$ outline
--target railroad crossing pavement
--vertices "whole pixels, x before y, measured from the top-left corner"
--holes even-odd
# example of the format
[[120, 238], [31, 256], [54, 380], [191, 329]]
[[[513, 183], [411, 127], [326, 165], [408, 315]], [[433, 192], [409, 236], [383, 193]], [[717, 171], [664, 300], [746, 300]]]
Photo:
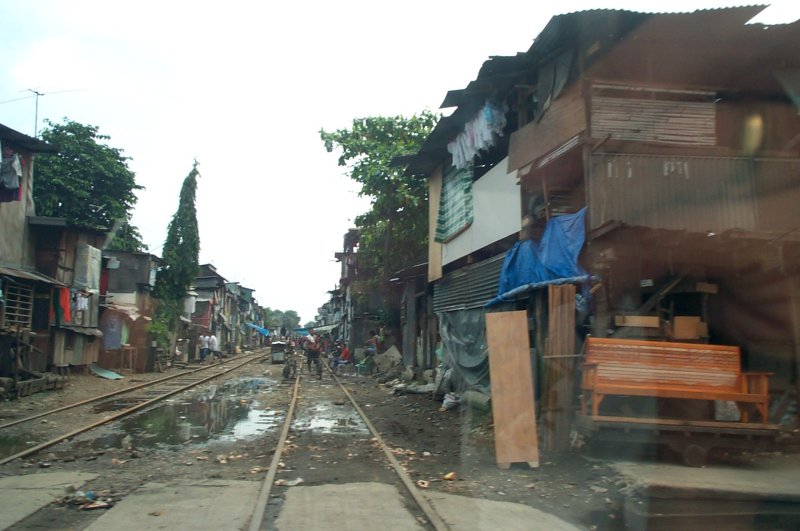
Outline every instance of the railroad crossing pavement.
[[98, 474], [93, 474], [73, 472], [48, 472], [18, 476], [0, 477], [0, 529], [6, 529], [15, 523], [23, 519], [54, 500], [65, 495], [65, 489], [71, 486], [79, 485], [96, 478]]
[[[206, 480], [202, 481], [177, 481], [168, 484], [152, 482], [125, 497], [85, 529], [90, 531], [135, 529], [139, 530], [174, 529], [246, 529], [261, 486], [260, 481]], [[380, 529], [384, 531], [422, 529], [415, 516], [407, 510], [401, 494], [394, 486], [377, 483], [354, 483], [289, 488], [277, 519], [267, 527], [282, 530], [308, 529], [345, 530], [351, 531]], [[521, 504], [476, 499], [430, 491], [425, 494], [445, 521], [456, 531], [469, 531], [481, 529], [571, 531], [578, 528], [552, 515]], [[0, 513], [0, 528], [5, 529], [61, 496], [68, 485], [78, 486], [98, 476], [94, 474], [55, 472], [0, 478], [0, 499], [3, 507]]]
[[[696, 497], [701, 494], [706, 497], [721, 498], [744, 498], [777, 499], [796, 502], [800, 501], [800, 455], [786, 454], [750, 462], [738, 462], [731, 464], [714, 463], [704, 468], [689, 468], [681, 464], [633, 462], [620, 462], [612, 463], [612, 467], [629, 480], [634, 490], [653, 495], [658, 491], [674, 497]], [[684, 496], [676, 496], [682, 492]]]
[[150, 530], [179, 529], [218, 530], [246, 528], [253, 510], [261, 483], [254, 481], [230, 480], [216, 480], [190, 481], [163, 483], [151, 482], [124, 498], [85, 530], [90, 531], [97, 531], [133, 529], [145, 531]]

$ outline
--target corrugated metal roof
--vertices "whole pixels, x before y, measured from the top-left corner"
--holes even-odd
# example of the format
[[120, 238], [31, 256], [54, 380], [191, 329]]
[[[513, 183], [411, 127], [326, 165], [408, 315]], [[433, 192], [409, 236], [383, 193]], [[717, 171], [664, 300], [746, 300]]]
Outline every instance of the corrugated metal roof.
[[10, 128], [4, 125], [0, 124], [0, 139], [3, 143], [7, 142], [24, 149], [32, 153], [58, 153], [58, 147], [38, 139], [26, 135]]
[[0, 275], [6, 275], [18, 278], [42, 282], [64, 287], [66, 285], [52, 278], [37, 272], [28, 271], [22, 269], [5, 266], [5, 267], [0, 266]]
[[[651, 15], [621, 10], [589, 10], [554, 16], [535, 40], [528, 51], [511, 56], [494, 56], [483, 63], [476, 79], [463, 89], [448, 91], [441, 107], [458, 107], [451, 116], [441, 119], [426, 140], [416, 157], [395, 162], [408, 164], [406, 174], [428, 175], [448, 156], [446, 146], [464, 127], [467, 122], [472, 119], [488, 98], [498, 95], [503, 98], [509, 95], [515, 85], [523, 81], [535, 83], [538, 66], [552, 59], [554, 55], [579, 43], [579, 39], [590, 42], [600, 39], [607, 40], [616, 40]], [[597, 54], [590, 59], [597, 59]]]

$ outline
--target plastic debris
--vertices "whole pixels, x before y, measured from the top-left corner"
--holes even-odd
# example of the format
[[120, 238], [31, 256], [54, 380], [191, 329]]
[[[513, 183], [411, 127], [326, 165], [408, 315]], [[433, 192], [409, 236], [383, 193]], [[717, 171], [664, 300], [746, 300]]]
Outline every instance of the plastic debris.
[[429, 482], [425, 480], [417, 480], [416, 484], [418, 488], [427, 489], [429, 486]]
[[454, 481], [456, 478], [456, 473], [454, 472], [450, 472], [446, 474], [441, 478], [447, 481]]

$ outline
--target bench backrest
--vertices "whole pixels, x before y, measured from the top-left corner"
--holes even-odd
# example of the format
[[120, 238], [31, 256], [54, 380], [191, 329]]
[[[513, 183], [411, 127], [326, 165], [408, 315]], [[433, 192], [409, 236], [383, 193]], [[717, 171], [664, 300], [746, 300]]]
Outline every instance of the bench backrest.
[[626, 384], [700, 385], [723, 389], [737, 390], [741, 373], [739, 347], [730, 346], [588, 337], [586, 345], [586, 362], [597, 364], [597, 378], [599, 382], [611, 384], [615, 383]]

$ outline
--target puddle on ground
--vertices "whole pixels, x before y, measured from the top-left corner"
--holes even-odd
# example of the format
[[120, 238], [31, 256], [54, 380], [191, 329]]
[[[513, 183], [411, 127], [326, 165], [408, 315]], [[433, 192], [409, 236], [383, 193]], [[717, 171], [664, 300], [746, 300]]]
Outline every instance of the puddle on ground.
[[297, 414], [292, 424], [292, 428], [297, 432], [308, 431], [318, 434], [333, 434], [368, 433], [368, 429], [356, 411], [348, 405], [340, 406], [329, 404], [318, 404]]
[[168, 445], [183, 445], [189, 443], [200, 443], [212, 440], [231, 440], [252, 437], [280, 427], [284, 418], [284, 412], [267, 409], [253, 396], [268, 386], [269, 380], [257, 378], [235, 380], [222, 386], [212, 386], [190, 397], [183, 397], [175, 401], [167, 401], [161, 405], [120, 421], [119, 428], [113, 433], [92, 440], [86, 444], [95, 449], [133, 447], [144, 448]]

